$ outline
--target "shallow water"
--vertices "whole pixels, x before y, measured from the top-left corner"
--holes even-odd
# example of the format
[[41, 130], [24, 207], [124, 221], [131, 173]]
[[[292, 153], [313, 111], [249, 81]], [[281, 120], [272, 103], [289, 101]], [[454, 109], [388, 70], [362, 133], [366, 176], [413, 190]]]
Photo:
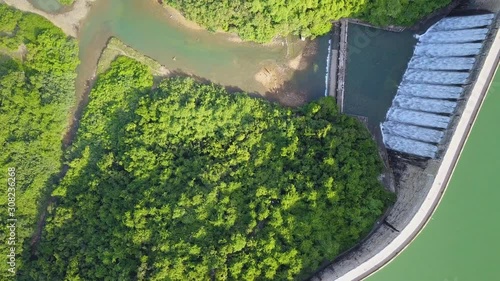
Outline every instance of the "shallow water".
[[424, 280], [433, 281], [442, 281], [499, 280], [500, 244], [498, 240], [500, 229], [498, 218], [500, 211], [500, 206], [497, 201], [500, 195], [498, 170], [500, 170], [500, 150], [498, 143], [500, 132], [497, 125], [500, 118], [500, 72], [497, 71], [496, 77], [486, 98], [462, 153], [442, 201], [426, 227], [412, 243], [395, 259], [380, 271], [374, 274], [368, 281], [420, 281]]

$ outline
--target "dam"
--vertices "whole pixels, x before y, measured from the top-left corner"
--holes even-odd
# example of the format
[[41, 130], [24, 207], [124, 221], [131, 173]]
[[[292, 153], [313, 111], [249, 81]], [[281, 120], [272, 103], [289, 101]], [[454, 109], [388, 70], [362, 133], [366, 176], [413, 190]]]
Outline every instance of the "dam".
[[405, 154], [432, 159], [439, 157], [441, 144], [454, 116], [459, 115], [457, 108], [459, 104], [464, 98], [465, 87], [472, 82], [471, 77], [477, 58], [481, 53], [495, 16], [493, 13], [480, 15], [451, 17], [442, 19], [429, 28], [424, 34], [415, 36], [418, 40], [412, 57], [404, 74], [395, 97], [383, 123], [380, 125], [384, 144], [387, 149]]
[[[482, 44], [478, 54], [461, 56], [453, 55], [416, 55], [414, 47], [407, 59], [389, 103], [376, 125], [384, 130], [385, 144], [380, 143], [381, 149], [388, 148], [388, 160], [394, 176], [397, 199], [394, 205], [365, 240], [323, 269], [312, 280], [316, 281], [337, 280], [362, 280], [381, 268], [401, 253], [416, 237], [431, 219], [445, 192], [457, 161], [461, 154], [463, 145], [467, 140], [476, 116], [480, 109], [500, 58], [500, 20], [499, 16], [500, 6], [493, 0], [490, 6], [483, 4], [462, 6], [452, 13], [462, 17], [449, 17], [442, 20], [447, 24], [436, 24], [424, 34], [416, 36], [418, 47], [428, 44], [445, 45], [440, 51], [452, 46], [459, 47], [463, 44]], [[414, 256], [412, 262], [398, 268], [401, 274], [392, 280], [432, 280], [438, 280], [426, 270], [442, 261], [450, 270], [450, 251], [455, 244], [447, 244], [447, 258], [432, 253], [438, 252], [442, 242], [448, 243], [449, 236], [457, 231], [453, 229], [444, 240], [434, 241], [436, 233], [432, 234], [432, 241], [426, 240], [432, 250], [426, 252], [439, 257], [422, 262], [422, 252]], [[413, 82], [407, 81], [404, 72], [410, 70], [460, 72], [469, 74], [466, 84], [449, 84]], [[456, 104], [453, 113], [434, 113], [435, 107], [415, 108], [423, 101], [414, 99], [410, 104], [413, 109], [407, 109], [408, 102], [400, 97], [422, 98], [426, 100], [447, 101]], [[453, 212], [457, 220], [453, 223], [463, 228], [463, 214], [456, 215], [457, 210], [467, 210], [467, 202], [457, 205], [457, 200], [453, 199], [452, 204], [456, 207]], [[485, 39], [473, 41], [478, 37], [465, 41], [462, 29], [476, 35], [487, 31]], [[461, 38], [451, 39], [442, 35], [451, 33], [458, 30]], [[466, 200], [470, 200], [470, 183], [464, 186]], [[477, 277], [477, 267], [474, 263], [469, 275]], [[491, 12], [497, 15], [478, 15], [478, 10]], [[390, 280], [386, 274], [379, 278], [375, 274], [375, 280]], [[477, 259], [479, 264], [491, 267], [491, 263], [484, 263], [484, 259]], [[457, 23], [453, 29], [447, 26], [451, 19]], [[409, 271], [407, 267], [413, 264], [418, 270]], [[424, 274], [414, 274], [424, 268], [418, 265], [425, 265]], [[488, 195], [486, 193], [474, 192], [478, 197]], [[462, 280], [475, 280], [474, 277], [464, 278], [457, 274]], [[464, 21], [471, 21], [471, 26], [463, 25]], [[474, 19], [463, 15], [477, 14]], [[457, 240], [459, 245], [464, 245], [462, 238]], [[491, 189], [491, 183], [485, 183], [485, 187]], [[471, 264], [471, 259], [459, 259]], [[490, 160], [486, 166], [492, 167]], [[491, 231], [493, 240], [495, 232]], [[438, 109], [444, 104], [437, 105]], [[491, 104], [492, 100], [485, 105]]]

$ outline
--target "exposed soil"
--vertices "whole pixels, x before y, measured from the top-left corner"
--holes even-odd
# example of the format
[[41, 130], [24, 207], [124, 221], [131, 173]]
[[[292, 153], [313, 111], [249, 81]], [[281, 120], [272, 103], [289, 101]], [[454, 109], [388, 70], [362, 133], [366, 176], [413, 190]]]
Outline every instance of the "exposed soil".
[[303, 59], [303, 54], [299, 54], [299, 55], [292, 59], [288, 62], [288, 67], [294, 70], [303, 70], [309, 65]]
[[271, 91], [279, 88], [284, 84], [285, 77], [289, 76], [289, 72], [288, 69], [282, 66], [272, 63], [262, 68], [259, 72], [255, 74], [255, 80], [262, 84], [268, 91]]

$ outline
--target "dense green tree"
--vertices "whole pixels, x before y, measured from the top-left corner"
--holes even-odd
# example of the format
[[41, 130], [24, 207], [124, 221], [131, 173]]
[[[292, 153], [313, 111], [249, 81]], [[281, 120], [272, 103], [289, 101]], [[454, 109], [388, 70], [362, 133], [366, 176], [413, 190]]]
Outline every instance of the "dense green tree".
[[97, 81], [82, 119], [76, 140], [70, 154], [70, 169], [53, 193], [58, 199], [57, 207], [50, 214], [36, 258], [22, 269], [22, 280], [208, 280], [286, 280], [303, 278], [325, 261], [330, 261], [342, 251], [350, 247], [366, 234], [383, 211], [389, 197], [377, 179], [381, 171], [381, 163], [370, 135], [366, 129], [353, 118], [339, 114], [332, 98], [326, 98], [297, 109], [286, 108], [243, 94], [230, 95], [221, 86], [200, 84], [191, 79], [171, 77], [152, 89], [153, 78], [145, 66], [128, 58], [119, 57]]
[[[63, 134], [67, 125], [69, 109], [74, 99], [74, 82], [78, 60], [77, 56], [78, 50], [75, 41], [66, 37], [62, 31], [40, 16], [22, 13], [3, 4], [0, 4], [0, 166], [0, 181], [4, 187], [0, 202], [0, 219], [4, 224], [0, 231], [0, 250], [3, 258], [0, 264], [0, 280], [6, 280], [9, 274], [5, 256], [10, 252], [10, 246], [16, 247], [16, 268], [22, 267], [20, 255], [24, 245], [29, 245], [28, 239], [33, 233], [40, 201], [43, 199], [44, 191], [50, 183], [49, 179], [60, 172], [62, 152], [61, 146]], [[5, 227], [8, 218], [7, 205], [7, 194], [8, 170], [15, 167], [16, 188], [15, 193], [15, 212], [13, 218], [17, 219], [15, 245], [8, 245], [7, 240], [11, 232]]]
[[354, 17], [364, 19], [376, 25], [386, 25], [390, 24], [403, 25], [411, 25], [422, 17], [438, 8], [446, 6], [451, 0], [342, 0], [257, 0], [250, 1], [239, 0], [165, 0], [164, 3], [180, 10], [187, 18], [196, 22], [210, 30], [220, 30], [237, 33], [242, 39], [259, 42], [267, 42], [277, 36], [284, 36], [292, 34], [308, 37], [313, 37], [326, 34], [331, 28], [331, 21], [349, 17]]

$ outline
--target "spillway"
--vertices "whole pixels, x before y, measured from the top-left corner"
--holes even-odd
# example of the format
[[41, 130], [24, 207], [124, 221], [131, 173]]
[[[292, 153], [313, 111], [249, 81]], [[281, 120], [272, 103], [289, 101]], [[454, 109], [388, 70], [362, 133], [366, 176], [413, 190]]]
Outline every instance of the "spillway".
[[413, 140], [389, 134], [383, 134], [383, 140], [386, 146], [391, 149], [409, 154], [414, 154], [419, 156], [431, 158], [435, 158], [438, 151], [437, 146], [427, 143]]
[[415, 47], [414, 55], [426, 56], [433, 57], [446, 57], [469, 56], [478, 55], [482, 47], [482, 43], [470, 43], [448, 44], [435, 44], [433, 43], [429, 44], [417, 44], [416, 49]]
[[424, 112], [405, 109], [395, 107], [391, 107], [387, 115], [386, 120], [413, 125], [434, 128], [446, 129], [450, 121], [450, 117], [441, 115]]
[[451, 31], [442, 31], [428, 32], [423, 35], [418, 37], [420, 42], [431, 43], [462, 43], [478, 41], [483, 41], [486, 37], [488, 33], [488, 28], [478, 28], [476, 29], [453, 30]]
[[469, 70], [473, 67], [475, 60], [474, 58], [466, 57], [436, 57], [418, 56], [414, 56], [411, 60], [408, 67], [412, 69], [433, 70]]
[[444, 18], [429, 28], [424, 34], [417, 36], [418, 42], [393, 102], [386, 116], [386, 120], [381, 124], [381, 128], [384, 144], [388, 149], [408, 154], [429, 158], [436, 158], [439, 154], [439, 147], [452, 120], [459, 102], [463, 97], [463, 86], [469, 83], [470, 73], [475, 68], [476, 56], [480, 55], [494, 19], [494, 14], [479, 15]]
[[469, 76], [469, 72], [463, 72], [441, 71], [428, 71], [424, 70], [408, 69], [403, 77], [403, 81], [408, 82], [412, 82], [428, 84], [449, 85], [466, 84]]
[[445, 18], [439, 21], [431, 27], [430, 27], [428, 31], [436, 31], [451, 30], [470, 29], [480, 27], [489, 27], [492, 23], [494, 19], [495, 15], [493, 14], [486, 14], [482, 15], [468, 16], [457, 17], [453, 17]]

